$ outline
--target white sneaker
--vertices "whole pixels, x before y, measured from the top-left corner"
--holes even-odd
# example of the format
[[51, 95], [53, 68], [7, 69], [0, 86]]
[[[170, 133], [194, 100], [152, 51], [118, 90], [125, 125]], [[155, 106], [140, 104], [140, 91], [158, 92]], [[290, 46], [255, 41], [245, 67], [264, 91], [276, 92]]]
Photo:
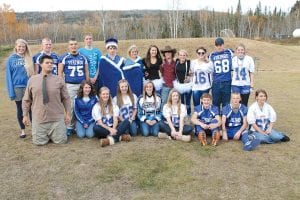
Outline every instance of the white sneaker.
[[171, 139], [171, 138], [168, 134], [161, 132], [158, 133], [158, 138], [163, 139]]

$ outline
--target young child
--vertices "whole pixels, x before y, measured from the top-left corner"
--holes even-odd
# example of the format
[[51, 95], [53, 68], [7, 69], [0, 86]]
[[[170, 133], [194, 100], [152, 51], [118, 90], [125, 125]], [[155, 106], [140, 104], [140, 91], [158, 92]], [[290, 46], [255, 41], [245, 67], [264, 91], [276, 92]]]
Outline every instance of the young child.
[[222, 139], [227, 141], [228, 139], [232, 139], [237, 140], [241, 139], [244, 145], [243, 146], [243, 150], [248, 151], [254, 150], [260, 143], [260, 140], [256, 139], [254, 135], [248, 135], [248, 131], [247, 129], [248, 125], [247, 120], [247, 107], [244, 105], [240, 103], [241, 99], [241, 97], [239, 93], [232, 93], [231, 96], [231, 103], [224, 107], [223, 106], [222, 113]]
[[206, 93], [204, 93], [201, 97], [201, 103], [203, 103], [199, 105], [194, 108], [194, 113], [192, 116], [191, 120], [195, 125], [195, 133], [198, 138], [200, 142], [203, 146], [207, 145], [206, 136], [206, 134], [211, 134], [212, 136], [212, 140], [211, 144], [216, 147], [220, 139], [220, 135], [219, 126], [221, 125], [221, 121], [218, 107], [212, 105], [212, 98], [210, 94]]
[[99, 91], [99, 103], [95, 104], [92, 111], [92, 115], [96, 123], [94, 127], [95, 136], [99, 138], [102, 147], [108, 146], [120, 141], [130, 141], [131, 139], [130, 134], [125, 134], [129, 127], [130, 122], [127, 120], [122, 121], [124, 122], [118, 123], [119, 110], [118, 106], [113, 104], [109, 89], [106, 87], [102, 87]]
[[119, 121], [129, 120], [130, 124], [129, 132], [131, 136], [136, 136], [137, 134], [137, 124], [135, 118], [136, 120], [137, 108], [137, 99], [136, 95], [132, 93], [131, 88], [129, 85], [128, 81], [124, 79], [121, 79], [118, 83], [117, 93], [116, 97], [113, 98], [113, 103], [119, 107], [120, 111], [120, 113], [118, 117]]
[[89, 137], [87, 138], [92, 138], [94, 135], [93, 129], [95, 122], [95, 121], [92, 116], [92, 110], [94, 105], [98, 102], [93, 85], [91, 84], [93, 83], [84, 80], [81, 84], [78, 91], [77, 97], [75, 98], [74, 105], [74, 111], [76, 119], [76, 123], [75, 124], [77, 136], [80, 138]]
[[159, 123], [161, 120], [161, 98], [156, 94], [155, 89], [153, 82], [149, 81], [147, 82], [146, 82], [144, 86], [143, 95], [141, 95], [138, 101], [138, 117], [140, 121], [141, 134], [146, 137], [150, 135], [154, 136], [158, 136], [159, 128]]
[[251, 130], [255, 136], [255, 137], [261, 141], [261, 143], [266, 143], [270, 144], [278, 142], [285, 142], [290, 141], [290, 138], [281, 132], [278, 131], [273, 128], [274, 124], [276, 120], [276, 114], [272, 106], [267, 103], [267, 93], [264, 89], [260, 89], [255, 92], [255, 96], [256, 102], [253, 103], [249, 108], [247, 115], [247, 120], [248, 122], [251, 126]]
[[191, 140], [191, 135], [190, 135], [193, 130], [193, 126], [185, 125], [184, 123], [184, 119], [187, 115], [187, 110], [185, 105], [181, 103], [181, 96], [179, 92], [175, 89], [172, 89], [169, 94], [167, 102], [168, 103], [163, 106], [163, 117], [164, 117], [166, 121], [161, 123], [161, 128], [160, 126], [161, 131], [158, 135], [159, 138], [169, 138], [170, 135], [173, 139], [177, 140], [181, 140], [186, 142], [190, 142]]

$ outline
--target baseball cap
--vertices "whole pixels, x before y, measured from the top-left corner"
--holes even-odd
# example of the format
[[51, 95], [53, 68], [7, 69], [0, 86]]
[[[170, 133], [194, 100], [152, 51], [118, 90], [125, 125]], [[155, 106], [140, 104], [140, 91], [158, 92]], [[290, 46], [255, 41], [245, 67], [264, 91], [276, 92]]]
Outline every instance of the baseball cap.
[[215, 42], [215, 46], [220, 46], [224, 44], [224, 40], [222, 38], [218, 37], [219, 38], [216, 38]]

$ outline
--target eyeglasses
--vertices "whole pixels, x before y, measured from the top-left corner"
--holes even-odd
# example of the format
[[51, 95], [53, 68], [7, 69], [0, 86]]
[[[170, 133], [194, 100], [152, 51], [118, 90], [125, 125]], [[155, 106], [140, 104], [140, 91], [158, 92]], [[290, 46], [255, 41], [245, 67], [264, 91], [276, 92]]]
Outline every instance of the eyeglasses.
[[199, 55], [204, 55], [205, 53], [206, 52], [200, 51], [196, 53]]
[[112, 50], [118, 49], [114, 46], [110, 46], [107, 48], [111, 50], [114, 49]]

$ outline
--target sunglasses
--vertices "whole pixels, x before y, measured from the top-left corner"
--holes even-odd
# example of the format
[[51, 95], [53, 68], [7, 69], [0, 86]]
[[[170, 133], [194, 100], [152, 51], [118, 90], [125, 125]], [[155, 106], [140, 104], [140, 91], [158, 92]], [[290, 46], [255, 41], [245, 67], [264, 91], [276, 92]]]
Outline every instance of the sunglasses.
[[206, 52], [200, 51], [196, 53], [199, 55], [204, 55], [205, 53]]
[[107, 48], [111, 50], [112, 49], [118, 49], [114, 46], [110, 46]]

